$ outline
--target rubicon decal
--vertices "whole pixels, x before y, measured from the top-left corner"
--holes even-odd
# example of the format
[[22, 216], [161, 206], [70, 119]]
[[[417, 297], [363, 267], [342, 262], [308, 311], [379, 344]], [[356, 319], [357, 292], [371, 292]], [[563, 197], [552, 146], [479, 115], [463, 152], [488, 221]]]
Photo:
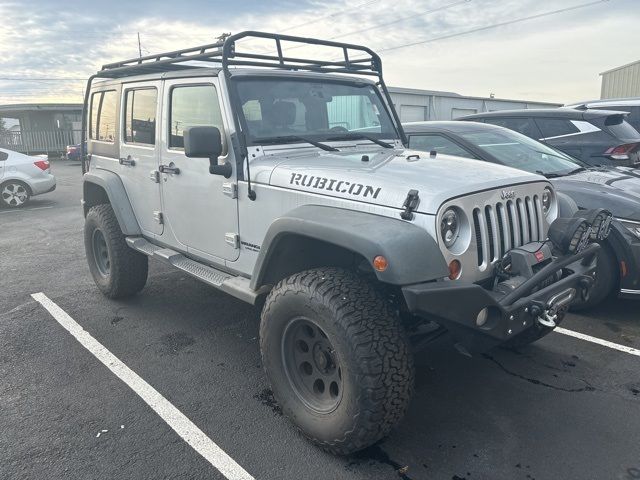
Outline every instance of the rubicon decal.
[[382, 188], [342, 180], [310, 175], [305, 175], [298, 173], [291, 173], [290, 185], [301, 186], [319, 190], [332, 191], [339, 193], [345, 193], [356, 196], [369, 197], [376, 199]]

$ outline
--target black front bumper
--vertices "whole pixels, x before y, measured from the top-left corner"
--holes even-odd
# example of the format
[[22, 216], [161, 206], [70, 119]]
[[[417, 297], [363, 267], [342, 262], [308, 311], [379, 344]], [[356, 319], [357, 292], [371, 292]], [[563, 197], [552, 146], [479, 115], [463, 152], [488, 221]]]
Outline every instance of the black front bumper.
[[[472, 351], [484, 351], [511, 340], [531, 328], [538, 328], [538, 321], [541, 311], [554, 311], [555, 306], [550, 303], [560, 295], [574, 289], [578, 295], [592, 287], [595, 268], [594, 255], [601, 246], [592, 243], [578, 255], [568, 255], [557, 258], [508, 294], [504, 294], [486, 289], [479, 285], [453, 281], [432, 282], [407, 286], [402, 288], [406, 303], [410, 312], [438, 323], [449, 330], [459, 342]], [[536, 287], [560, 270], [564, 270], [562, 279], [536, 291]], [[482, 326], [478, 326], [476, 322], [478, 315], [483, 308], [488, 308], [488, 318]]]

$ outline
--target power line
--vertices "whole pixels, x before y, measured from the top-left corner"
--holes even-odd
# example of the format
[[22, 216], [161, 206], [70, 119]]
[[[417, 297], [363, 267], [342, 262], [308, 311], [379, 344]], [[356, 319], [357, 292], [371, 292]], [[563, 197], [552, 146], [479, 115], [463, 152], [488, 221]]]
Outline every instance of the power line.
[[524, 17], [504, 22], [498, 23], [461, 32], [404, 44], [394, 46], [378, 50], [376, 52], [385, 52], [432, 42], [487, 30], [513, 24], [535, 19], [549, 16], [583, 8], [610, 1], [611, 0], [597, 0], [594, 1], [574, 6]]
[[295, 25], [281, 30], [279, 31], [284, 32], [292, 30], [315, 23], [319, 22], [342, 15], [346, 12], [350, 11], [370, 5], [376, 3], [381, 0], [370, 0], [363, 3], [353, 6], [323, 17], [305, 22], [301, 24]]
[[[336, 36], [330, 37], [327, 39], [332, 40], [337, 39], [371, 30], [385, 27], [412, 18], [427, 15], [439, 11], [448, 9], [461, 4], [470, 2], [472, 0], [458, 0], [458, 1], [435, 8], [412, 14], [412, 15], [400, 18], [392, 21], [375, 25], [359, 30], [347, 32]], [[310, 45], [298, 45], [286, 48], [287, 51], [308, 47]]]
[[344, 33], [336, 36], [330, 37], [331, 40], [345, 37], [345, 36], [357, 34], [375, 29], [386, 27], [400, 22], [420, 16], [426, 15], [451, 8], [458, 5], [470, 2], [472, 0], [460, 0], [455, 2], [451, 3], [435, 8], [412, 14], [408, 16], [402, 17], [392, 21], [379, 24], [358, 30]]

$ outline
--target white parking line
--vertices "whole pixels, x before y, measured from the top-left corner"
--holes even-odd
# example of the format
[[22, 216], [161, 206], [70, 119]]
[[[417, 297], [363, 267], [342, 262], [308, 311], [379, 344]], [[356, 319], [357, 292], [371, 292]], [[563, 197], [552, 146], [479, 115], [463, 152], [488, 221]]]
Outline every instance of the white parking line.
[[559, 327], [556, 327], [553, 331], [558, 333], [576, 338], [613, 349], [636, 356], [640, 356], [640, 350], [630, 347], [618, 344], [605, 340], [595, 337]]
[[30, 295], [38, 302], [51, 314], [56, 321], [72, 335], [75, 339], [125, 383], [138, 395], [179, 435], [195, 450], [208, 461], [229, 480], [253, 480], [255, 479], [228, 455], [181, 412], [143, 379], [128, 367], [86, 331], [61, 308], [41, 292]]
[[13, 213], [23, 212], [27, 211], [31, 211], [54, 208], [54, 206], [42, 206], [44, 207], [24, 208], [14, 209], [10, 210], [6, 210], [0, 211], [0, 214]]

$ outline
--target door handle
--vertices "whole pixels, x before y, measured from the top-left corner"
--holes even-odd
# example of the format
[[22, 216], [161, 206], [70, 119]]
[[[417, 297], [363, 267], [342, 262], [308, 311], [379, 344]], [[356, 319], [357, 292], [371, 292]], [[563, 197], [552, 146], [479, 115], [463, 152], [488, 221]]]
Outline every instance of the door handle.
[[179, 168], [174, 166], [173, 162], [171, 162], [168, 166], [166, 165], [160, 165], [158, 170], [162, 173], [176, 174], [176, 175], [180, 173], [180, 169]]
[[132, 155], [129, 155], [125, 158], [119, 158], [119, 164], [122, 165], [135, 166], [135, 160], [130, 156]]

